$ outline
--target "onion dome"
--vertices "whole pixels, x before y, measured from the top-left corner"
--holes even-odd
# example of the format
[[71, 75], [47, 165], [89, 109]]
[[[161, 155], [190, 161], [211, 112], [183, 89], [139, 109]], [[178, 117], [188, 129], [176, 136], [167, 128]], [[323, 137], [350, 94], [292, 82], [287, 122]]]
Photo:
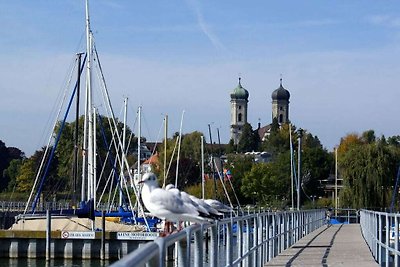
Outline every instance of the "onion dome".
[[290, 95], [289, 91], [285, 89], [282, 85], [282, 77], [280, 80], [280, 87], [272, 92], [272, 96], [271, 94], [272, 100], [284, 100], [289, 101]]
[[242, 87], [241, 82], [241, 78], [239, 78], [239, 82], [238, 85], [233, 91], [230, 95], [231, 97], [231, 99], [237, 99], [248, 100], [249, 94], [249, 93], [246, 89]]

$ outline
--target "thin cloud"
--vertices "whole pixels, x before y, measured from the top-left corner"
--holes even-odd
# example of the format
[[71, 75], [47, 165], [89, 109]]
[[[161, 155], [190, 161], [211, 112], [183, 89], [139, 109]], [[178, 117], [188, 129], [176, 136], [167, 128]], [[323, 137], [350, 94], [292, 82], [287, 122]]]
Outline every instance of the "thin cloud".
[[384, 15], [380, 14], [382, 15], [373, 15], [366, 18], [366, 20], [370, 23], [374, 25], [390, 27], [396, 27], [394, 28], [400, 27], [400, 17], [398, 17], [390, 15]]
[[215, 35], [208, 25], [205, 21], [205, 20], [198, 3], [197, 0], [186, 0], [186, 1], [190, 7], [191, 7], [194, 12], [196, 16], [198, 25], [202, 31], [207, 37], [216, 49], [221, 50], [226, 50], [225, 46], [224, 46], [220, 40], [217, 35]]

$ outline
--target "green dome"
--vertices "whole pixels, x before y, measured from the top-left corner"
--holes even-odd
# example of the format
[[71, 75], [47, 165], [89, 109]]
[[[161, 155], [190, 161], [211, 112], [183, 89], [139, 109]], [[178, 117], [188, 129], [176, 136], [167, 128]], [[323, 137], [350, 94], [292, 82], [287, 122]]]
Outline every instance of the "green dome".
[[230, 95], [231, 97], [231, 99], [239, 99], [248, 100], [249, 95], [248, 91], [244, 88], [242, 87], [241, 82], [241, 78], [239, 78], [239, 83], [238, 85], [233, 91]]

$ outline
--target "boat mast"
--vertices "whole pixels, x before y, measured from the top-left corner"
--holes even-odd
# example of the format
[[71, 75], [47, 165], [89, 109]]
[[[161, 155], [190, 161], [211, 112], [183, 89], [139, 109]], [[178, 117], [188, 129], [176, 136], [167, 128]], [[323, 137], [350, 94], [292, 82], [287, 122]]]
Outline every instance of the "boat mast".
[[86, 46], [87, 53], [86, 76], [86, 96], [85, 111], [84, 134], [83, 156], [82, 173], [82, 189], [81, 193], [82, 201], [83, 202], [91, 198], [91, 190], [93, 179], [93, 173], [94, 175], [93, 166], [93, 129], [92, 106], [91, 69], [91, 58], [92, 54], [91, 43], [91, 33], [90, 29], [89, 8], [89, 4], [88, 0], [86, 0]]
[[73, 205], [76, 205], [76, 188], [78, 177], [78, 141], [79, 119], [79, 107], [80, 87], [81, 65], [81, 57], [83, 53], [79, 53], [77, 54], [78, 64], [77, 83], [76, 102], [76, 114], [75, 123], [74, 144], [74, 158], [73, 179]]
[[204, 137], [202, 134], [201, 139], [201, 175], [202, 191], [202, 198], [204, 201], [205, 197], [205, 183], [204, 178], [205, 180], [204, 173]]
[[141, 108], [143, 107], [139, 106], [138, 109], [138, 167], [137, 165], [138, 169], [137, 173], [138, 175], [138, 180], [141, 181], [141, 168], [140, 170], [141, 164], [140, 165], [141, 155]]
[[[124, 118], [123, 125], [124, 123], [123, 130], [122, 141], [121, 158], [125, 157], [124, 156], [126, 143], [126, 130], [127, 116], [127, 112], [128, 98], [125, 98], [124, 101]], [[121, 167], [120, 180], [119, 199], [119, 206], [122, 207], [123, 193], [123, 189], [124, 182], [123, 184], [125, 178], [124, 173], [124, 165], [122, 162]]]
[[164, 136], [164, 177], [163, 188], [165, 188], [166, 179], [167, 179], [166, 175], [167, 171], [167, 144], [168, 138], [167, 140], [168, 132], [168, 115], [165, 115]]
[[175, 184], [175, 188], [178, 188], [178, 180], [179, 168], [180, 152], [182, 136], [182, 131], [184, 115], [185, 111], [183, 109], [182, 113], [180, 125], [179, 136], [178, 149], [177, 160], [176, 171]]

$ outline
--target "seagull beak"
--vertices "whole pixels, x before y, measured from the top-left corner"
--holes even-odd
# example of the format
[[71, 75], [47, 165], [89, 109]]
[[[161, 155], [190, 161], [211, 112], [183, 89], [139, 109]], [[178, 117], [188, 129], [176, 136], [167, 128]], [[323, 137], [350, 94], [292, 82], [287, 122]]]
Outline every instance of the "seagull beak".
[[144, 183], [144, 181], [142, 180], [137, 183], [140, 184]]

